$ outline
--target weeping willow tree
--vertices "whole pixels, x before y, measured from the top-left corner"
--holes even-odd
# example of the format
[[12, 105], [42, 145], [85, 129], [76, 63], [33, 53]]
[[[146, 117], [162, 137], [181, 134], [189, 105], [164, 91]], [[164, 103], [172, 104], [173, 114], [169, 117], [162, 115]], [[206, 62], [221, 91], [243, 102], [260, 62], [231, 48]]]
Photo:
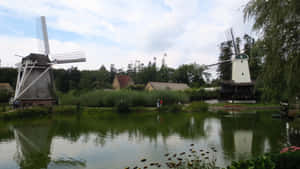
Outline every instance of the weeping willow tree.
[[294, 96], [299, 96], [300, 92], [300, 85], [299, 81], [300, 77], [300, 0], [250, 0], [244, 8], [244, 12], [245, 20], [249, 20], [254, 21], [253, 29], [259, 32], [261, 36], [261, 43], [260, 47], [263, 48], [264, 54], [264, 63], [263, 72], [260, 76], [262, 87], [264, 92], [263, 97], [264, 100], [272, 101], [277, 101], [281, 99], [294, 98]]

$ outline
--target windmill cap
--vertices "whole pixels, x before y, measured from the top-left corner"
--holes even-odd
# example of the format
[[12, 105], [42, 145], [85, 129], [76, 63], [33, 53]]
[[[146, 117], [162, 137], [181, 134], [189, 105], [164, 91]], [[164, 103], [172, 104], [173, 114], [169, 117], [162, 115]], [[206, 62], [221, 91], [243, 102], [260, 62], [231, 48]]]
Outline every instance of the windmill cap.
[[235, 58], [238, 59], [248, 59], [249, 58], [248, 55], [244, 54], [238, 54], [238, 56], [237, 54]]
[[42, 65], [50, 64], [49, 63], [50, 61], [48, 56], [42, 54], [30, 53], [30, 54], [22, 59], [22, 62], [26, 60], [38, 61], [37, 62], [37, 64]]

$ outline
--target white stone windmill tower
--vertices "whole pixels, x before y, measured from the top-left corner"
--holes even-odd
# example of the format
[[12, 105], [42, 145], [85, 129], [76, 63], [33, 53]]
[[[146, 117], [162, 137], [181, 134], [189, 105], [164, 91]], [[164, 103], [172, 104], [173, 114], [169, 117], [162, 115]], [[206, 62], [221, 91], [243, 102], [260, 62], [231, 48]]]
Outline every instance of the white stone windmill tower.
[[249, 56], [245, 54], [240, 52], [236, 44], [232, 29], [231, 28], [230, 32], [234, 49], [234, 53], [233, 57], [230, 61], [232, 62], [232, 72], [231, 81], [223, 81], [221, 87], [221, 98], [227, 100], [237, 101], [244, 100], [251, 100], [251, 101], [255, 100], [254, 86], [254, 82], [251, 81], [251, 78], [249, 68], [249, 64], [248, 62]]
[[31, 53], [22, 59], [21, 63], [17, 64], [18, 66], [18, 74], [16, 86], [15, 90], [14, 103], [15, 104], [23, 106], [32, 105], [52, 105], [57, 102], [57, 98], [55, 92], [53, 75], [52, 74], [51, 66], [55, 64], [59, 64], [79, 62], [85, 62], [86, 60], [82, 52], [75, 52], [67, 54], [57, 55], [62, 57], [69, 56], [69, 59], [59, 59], [49, 60], [50, 53], [46, 21], [45, 17], [41, 15], [41, 23], [43, 36], [44, 52], [43, 54]]

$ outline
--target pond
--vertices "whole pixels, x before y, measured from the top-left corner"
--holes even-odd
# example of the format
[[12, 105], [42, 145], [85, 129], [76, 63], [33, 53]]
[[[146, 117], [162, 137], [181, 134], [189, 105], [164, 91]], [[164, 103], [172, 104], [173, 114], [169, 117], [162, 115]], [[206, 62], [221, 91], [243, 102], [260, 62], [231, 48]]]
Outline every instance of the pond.
[[[106, 113], [98, 114], [94, 113], [69, 116], [55, 116], [37, 119], [6, 122], [1, 122], [0, 127], [0, 169], [28, 168], [32, 169], [37, 168], [79, 168], [94, 169], [98, 168], [103, 169], [120, 169], [129, 166], [138, 166], [142, 167], [152, 162], [164, 163], [167, 160], [164, 154], [170, 152], [175, 153], [188, 152], [191, 143], [195, 150], [215, 148], [217, 152], [211, 152], [210, 157], [215, 158], [218, 166], [224, 167], [230, 164], [232, 160], [248, 159], [267, 152], [278, 152], [284, 147], [291, 144], [295, 145], [300, 142], [299, 137], [291, 137], [288, 131], [287, 127], [290, 123], [277, 119], [271, 119], [272, 112], [249, 112], [245, 113], [231, 113], [224, 115], [191, 113], [167, 114], [145, 113], [122, 115], [111, 113]], [[139, 161], [144, 158], [148, 160], [144, 164]], [[163, 164], [160, 168], [167, 168]]]

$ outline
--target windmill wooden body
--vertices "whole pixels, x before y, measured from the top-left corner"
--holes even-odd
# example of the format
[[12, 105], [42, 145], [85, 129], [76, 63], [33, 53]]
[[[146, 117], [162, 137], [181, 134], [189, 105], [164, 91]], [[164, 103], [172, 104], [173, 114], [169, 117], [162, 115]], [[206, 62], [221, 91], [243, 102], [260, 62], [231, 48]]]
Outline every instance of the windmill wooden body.
[[23, 106], [40, 105], [52, 105], [58, 102], [55, 92], [55, 89], [53, 75], [51, 67], [55, 64], [71, 63], [78, 62], [84, 62], [85, 60], [83, 53], [79, 52], [75, 52], [68, 54], [62, 54], [59, 56], [63, 56], [67, 55], [72, 57], [68, 59], [55, 59], [51, 61], [49, 57], [50, 55], [48, 36], [45, 17], [41, 16], [41, 21], [43, 36], [44, 47], [45, 51], [43, 54], [31, 53], [27, 56], [21, 59], [23, 60], [18, 65], [18, 74], [15, 92], [14, 100], [14, 104]]

